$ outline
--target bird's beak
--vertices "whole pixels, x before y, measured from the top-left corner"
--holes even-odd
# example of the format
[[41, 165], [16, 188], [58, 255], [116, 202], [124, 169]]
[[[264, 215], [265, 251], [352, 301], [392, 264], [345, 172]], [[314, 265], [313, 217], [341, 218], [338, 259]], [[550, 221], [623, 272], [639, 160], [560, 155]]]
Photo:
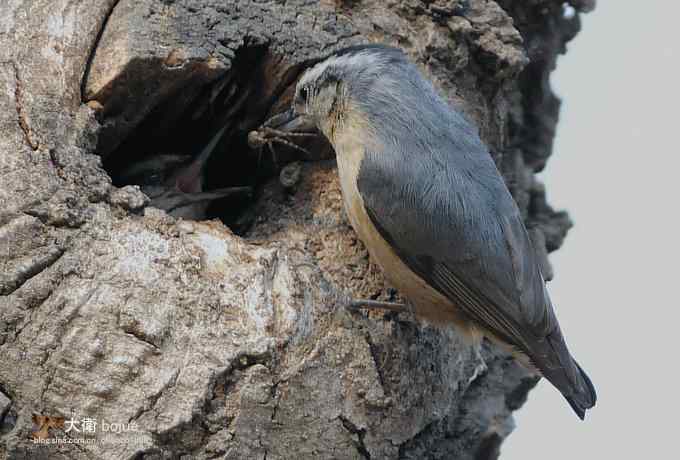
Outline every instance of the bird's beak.
[[316, 131], [316, 126], [311, 116], [301, 113], [296, 113], [292, 107], [291, 109], [276, 115], [267, 120], [264, 125], [271, 128], [286, 132], [312, 132]]
[[174, 189], [166, 190], [162, 195], [151, 198], [151, 205], [157, 208], [162, 209], [169, 213], [174, 210], [184, 207], [203, 202], [209, 202], [231, 196], [245, 196], [252, 195], [252, 187], [230, 187], [218, 189], [206, 192], [191, 193], [187, 193]]

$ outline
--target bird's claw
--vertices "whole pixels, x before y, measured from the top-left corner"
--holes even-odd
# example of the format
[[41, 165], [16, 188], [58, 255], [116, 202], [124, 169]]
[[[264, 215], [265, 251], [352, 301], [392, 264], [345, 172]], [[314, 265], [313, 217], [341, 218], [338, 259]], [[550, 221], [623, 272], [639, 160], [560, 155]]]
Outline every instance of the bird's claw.
[[408, 312], [409, 310], [408, 306], [404, 304], [400, 303], [374, 300], [352, 299], [347, 304], [347, 308], [354, 310], [365, 309], [380, 309], [397, 312]]

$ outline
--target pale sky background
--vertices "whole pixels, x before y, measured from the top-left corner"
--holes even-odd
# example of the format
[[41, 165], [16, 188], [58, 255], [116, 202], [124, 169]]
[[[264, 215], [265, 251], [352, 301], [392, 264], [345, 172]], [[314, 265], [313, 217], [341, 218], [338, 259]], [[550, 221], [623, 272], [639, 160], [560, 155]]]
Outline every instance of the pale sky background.
[[677, 416], [680, 406], [680, 300], [677, 292], [680, 288], [680, 202], [680, 116], [680, 2], [667, 0], [599, 0], [597, 10], [583, 17], [583, 31], [569, 46], [569, 53], [560, 59], [552, 81], [563, 102], [554, 155], [541, 178], [546, 183], [550, 201], [557, 207], [568, 209], [576, 224], [561, 250], [551, 256], [557, 277], [548, 286], [572, 352], [588, 372], [598, 391], [598, 404], [581, 423], [561, 396], [543, 380], [516, 417], [517, 428], [502, 447], [501, 460], [650, 459], [680, 458], [680, 422]]

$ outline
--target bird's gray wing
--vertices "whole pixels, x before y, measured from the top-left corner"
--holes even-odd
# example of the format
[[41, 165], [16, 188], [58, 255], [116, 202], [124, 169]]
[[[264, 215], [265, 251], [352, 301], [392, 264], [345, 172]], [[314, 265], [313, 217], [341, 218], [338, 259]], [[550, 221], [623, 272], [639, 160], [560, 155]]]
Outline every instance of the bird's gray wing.
[[499, 338], [526, 354], [534, 365], [561, 391], [579, 417], [583, 418], [586, 410], [595, 404], [596, 394], [591, 381], [569, 353], [541, 275], [536, 255], [516, 205], [488, 153], [477, 137], [441, 138], [440, 150], [430, 145], [412, 146], [413, 150], [399, 148], [392, 152], [366, 152], [360, 168], [357, 185], [368, 214], [377, 229], [408, 267], [448, 299], [474, 322], [483, 326]]
[[[473, 145], [473, 157], [449, 159], [435, 151], [420, 148], [416, 155], [404, 150], [397, 152], [366, 152], [358, 177], [358, 188], [369, 216], [385, 240], [389, 242], [406, 265], [437, 290], [447, 297], [471, 319], [487, 328], [500, 338], [531, 356], [545, 347], [535, 346], [559, 328], [540, 273], [536, 256], [518, 210], [488, 153], [481, 145]], [[549, 366], [558, 365], [551, 355], [538, 360]], [[468, 166], [457, 168], [456, 163]]]

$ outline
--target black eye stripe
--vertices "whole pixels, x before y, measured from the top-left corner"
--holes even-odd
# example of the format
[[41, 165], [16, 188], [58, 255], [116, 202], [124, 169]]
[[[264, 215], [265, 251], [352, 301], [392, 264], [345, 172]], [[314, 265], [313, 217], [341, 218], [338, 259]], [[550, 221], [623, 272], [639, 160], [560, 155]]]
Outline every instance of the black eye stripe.
[[329, 70], [326, 70], [316, 82], [312, 83], [307, 83], [299, 88], [297, 97], [304, 102], [308, 102], [311, 97], [317, 95], [322, 90], [332, 85], [338, 85], [341, 80], [340, 78]]

